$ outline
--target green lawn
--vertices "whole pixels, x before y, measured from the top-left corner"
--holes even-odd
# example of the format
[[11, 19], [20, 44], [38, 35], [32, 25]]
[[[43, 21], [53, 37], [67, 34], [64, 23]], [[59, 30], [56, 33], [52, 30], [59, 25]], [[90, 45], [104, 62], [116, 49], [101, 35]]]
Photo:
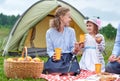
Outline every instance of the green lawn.
[[[8, 79], [4, 74], [4, 72], [3, 67], [4, 69], [3, 65], [4, 57], [1, 56], [2, 52], [0, 54], [0, 81], [47, 81], [43, 79], [35, 79], [31, 78], [22, 80], [24, 79]], [[108, 62], [108, 58], [110, 55], [114, 44], [114, 40], [106, 40], [106, 47], [105, 51], [107, 55], [104, 55], [105, 60], [106, 64]], [[8, 36], [9, 30], [10, 29], [4, 28], [0, 28], [0, 48], [1, 50], [1, 46], [3, 42], [6, 38]], [[42, 58], [45, 62], [47, 59], [46, 57], [42, 57]], [[78, 56], [78, 62], [80, 60], [80, 56]]]

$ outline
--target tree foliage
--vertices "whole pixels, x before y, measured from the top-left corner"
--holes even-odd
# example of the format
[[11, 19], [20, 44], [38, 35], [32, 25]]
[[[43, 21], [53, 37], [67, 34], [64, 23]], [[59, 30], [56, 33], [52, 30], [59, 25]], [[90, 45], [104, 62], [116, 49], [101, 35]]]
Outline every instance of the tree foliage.
[[[5, 15], [2, 13], [0, 13], [0, 27], [13, 27], [13, 26], [17, 20], [20, 16], [21, 15], [14, 16], [16, 15], [11, 15], [7, 16], [9, 15]], [[102, 30], [101, 28], [100, 33], [104, 35], [106, 38], [110, 39], [114, 39], [116, 37], [116, 33], [117, 29], [110, 24], [106, 25], [108, 26], [102, 27]]]
[[3, 27], [12, 27], [17, 20], [20, 16], [21, 15], [14, 16], [16, 15], [9, 15], [11, 16], [5, 15], [2, 13], [0, 13], [0, 26]]
[[116, 35], [117, 29], [110, 24], [106, 25], [108, 26], [103, 27], [100, 31], [101, 35], [102, 33], [106, 38], [111, 39], [115, 39]]

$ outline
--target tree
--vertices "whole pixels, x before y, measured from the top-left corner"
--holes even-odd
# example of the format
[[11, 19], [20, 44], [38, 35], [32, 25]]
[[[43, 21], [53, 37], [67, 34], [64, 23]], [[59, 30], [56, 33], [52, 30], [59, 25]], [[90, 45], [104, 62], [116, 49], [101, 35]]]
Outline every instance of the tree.
[[8, 26], [6, 27], [12, 27], [17, 20], [20, 16], [21, 15], [14, 16], [16, 15], [9, 15], [11, 16], [5, 15], [2, 13], [0, 13], [0, 26], [4, 27]]
[[115, 39], [116, 35], [117, 29], [110, 24], [106, 25], [108, 26], [103, 27], [100, 31], [101, 35], [102, 33], [106, 38], [111, 39]]

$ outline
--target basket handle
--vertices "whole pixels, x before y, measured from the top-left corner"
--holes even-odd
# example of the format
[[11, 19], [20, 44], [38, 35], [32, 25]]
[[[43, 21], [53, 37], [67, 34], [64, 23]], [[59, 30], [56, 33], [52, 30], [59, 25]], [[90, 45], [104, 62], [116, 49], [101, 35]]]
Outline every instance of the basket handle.
[[24, 58], [24, 54], [25, 52], [25, 57], [27, 57], [27, 49], [26, 45], [23, 49], [22, 54], [23, 59]]
[[24, 48], [25, 52], [25, 56], [27, 57], [27, 47], [25, 46]]

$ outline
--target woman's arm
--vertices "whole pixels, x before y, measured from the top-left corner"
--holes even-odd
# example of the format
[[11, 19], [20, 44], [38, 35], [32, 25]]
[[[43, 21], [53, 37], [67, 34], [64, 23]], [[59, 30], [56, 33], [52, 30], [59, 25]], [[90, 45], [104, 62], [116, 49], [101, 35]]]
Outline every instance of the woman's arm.
[[117, 31], [116, 39], [115, 42], [114, 47], [112, 53], [113, 54], [117, 56], [119, 56], [120, 52], [120, 26], [119, 24]]
[[[117, 56], [120, 56], [119, 53], [120, 55], [120, 26], [119, 24], [117, 31], [116, 39], [115, 42], [114, 47], [112, 53], [112, 54], [109, 58], [108, 60], [111, 62], [117, 61], [116, 60]], [[118, 62], [119, 62], [119, 61], [118, 60]]]
[[52, 43], [52, 41], [50, 37], [50, 33], [51, 32], [47, 31], [46, 35], [46, 39], [47, 51], [47, 55], [48, 53], [49, 57], [52, 57], [54, 54], [54, 49]]
[[71, 37], [69, 38], [71, 38], [70, 47], [71, 53], [76, 54], [80, 51], [79, 43], [76, 41], [76, 37], [74, 29], [73, 30], [71, 33]]
[[76, 53], [74, 52], [75, 50], [76, 38], [75, 32], [74, 29], [72, 29], [70, 37], [70, 49], [71, 53]]

